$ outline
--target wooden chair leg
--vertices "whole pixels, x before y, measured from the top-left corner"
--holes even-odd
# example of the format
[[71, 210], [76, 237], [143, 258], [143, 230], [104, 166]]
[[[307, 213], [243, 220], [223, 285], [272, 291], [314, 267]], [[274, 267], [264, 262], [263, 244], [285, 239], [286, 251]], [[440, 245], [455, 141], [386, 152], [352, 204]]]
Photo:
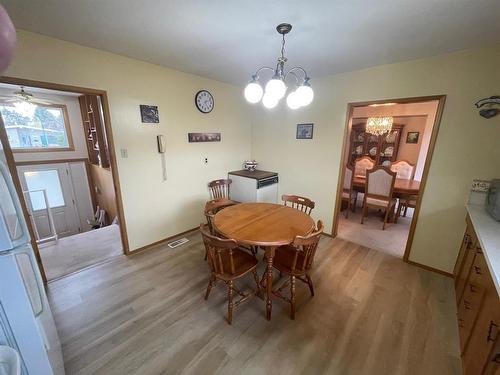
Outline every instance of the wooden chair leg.
[[291, 306], [291, 314], [290, 316], [292, 320], [295, 320], [296, 294], [296, 280], [295, 276], [291, 276], [291, 298], [290, 302]]
[[348, 218], [348, 214], [349, 210], [351, 207], [351, 203], [350, 198], [347, 205], [347, 206], [345, 210], [345, 216], [346, 220]]
[[254, 280], [256, 284], [256, 293], [254, 293], [258, 296], [261, 296], [261, 292], [260, 281], [259, 281], [256, 269], [255, 268], [252, 272], [254, 277]]
[[383, 227], [382, 229], [385, 230], [386, 225], [390, 210], [391, 206], [390, 206], [386, 208], [386, 210], [384, 218]]
[[207, 300], [209, 296], [211, 290], [213, 286], [214, 279], [214, 275], [212, 274], [211, 273], [210, 277], [205, 296], [205, 300]]
[[232, 324], [233, 306], [234, 308], [233, 299], [233, 281], [229, 281], [228, 284], [228, 314], [227, 319], [229, 324]]
[[357, 192], [354, 197], [354, 204], [352, 206], [352, 212], [354, 213], [356, 208], [357, 202]]
[[408, 206], [406, 204], [404, 210], [404, 215], [402, 216], [406, 217], [407, 215]]
[[206, 249], [205, 254], [204, 260], [206, 261], [208, 257], [208, 254]]
[[361, 224], [363, 224], [365, 215], [366, 215], [367, 208], [365, 203], [363, 204], [362, 213], [361, 220]]
[[314, 295], [314, 289], [313, 285], [312, 280], [309, 274], [306, 274], [306, 277], [310, 291], [312, 297], [314, 297], [315, 293]]

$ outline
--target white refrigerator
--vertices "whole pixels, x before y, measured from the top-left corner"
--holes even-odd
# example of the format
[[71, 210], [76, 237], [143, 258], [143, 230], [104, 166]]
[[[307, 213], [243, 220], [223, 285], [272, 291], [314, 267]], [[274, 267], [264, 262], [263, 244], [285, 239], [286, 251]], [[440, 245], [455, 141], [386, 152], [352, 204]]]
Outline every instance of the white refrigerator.
[[64, 368], [61, 347], [57, 332], [42, 280], [35, 258], [17, 194], [7, 167], [3, 150], [0, 145], [0, 319], [0, 344], [9, 346], [17, 351], [21, 359], [21, 374], [26, 375], [57, 375], [64, 374]]

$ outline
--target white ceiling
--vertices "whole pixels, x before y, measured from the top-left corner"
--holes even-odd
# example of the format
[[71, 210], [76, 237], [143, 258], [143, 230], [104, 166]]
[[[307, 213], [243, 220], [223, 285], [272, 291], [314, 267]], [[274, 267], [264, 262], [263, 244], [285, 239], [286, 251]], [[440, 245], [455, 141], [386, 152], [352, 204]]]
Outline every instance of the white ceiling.
[[274, 64], [280, 49], [280, 37], [274, 29], [279, 22], [290, 22], [294, 28], [287, 38], [286, 54], [289, 59], [288, 66], [302, 65], [313, 78], [362, 68], [435, 55], [500, 42], [500, 0], [298, 0], [139, 0], [73, 0], [2, 0], [16, 27], [131, 57], [214, 79], [243, 86], [258, 67]]

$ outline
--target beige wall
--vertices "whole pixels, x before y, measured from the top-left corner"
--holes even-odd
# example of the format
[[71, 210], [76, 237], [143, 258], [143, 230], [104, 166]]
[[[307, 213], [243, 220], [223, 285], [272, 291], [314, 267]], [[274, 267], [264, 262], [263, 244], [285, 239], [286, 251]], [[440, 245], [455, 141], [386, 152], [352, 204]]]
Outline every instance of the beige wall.
[[[410, 257], [414, 261], [448, 272], [452, 272], [464, 228], [465, 206], [472, 178], [490, 179], [500, 175], [499, 159], [500, 117], [486, 120], [479, 116], [474, 104], [478, 99], [497, 94], [500, 86], [500, 45], [495, 47], [461, 52], [430, 58], [383, 66], [312, 80], [311, 83], [315, 91], [315, 99], [309, 108], [295, 111], [287, 110], [283, 102], [272, 111], [256, 106], [252, 135], [252, 157], [260, 163], [259, 168], [280, 172], [280, 193], [297, 193], [311, 197], [317, 203], [313, 216], [324, 220], [327, 227], [331, 229], [346, 114], [347, 103], [373, 100], [446, 94], [446, 103]], [[315, 122], [314, 140], [295, 140], [296, 123]]]
[[[74, 146], [74, 151], [38, 152], [28, 152], [14, 153], [15, 162], [26, 161], [51, 160], [84, 158], [88, 158], [87, 150], [85, 142], [84, 133], [78, 98], [77, 96], [69, 95], [64, 95], [35, 92], [35, 97], [48, 100], [53, 103], [66, 105]], [[0, 88], [0, 95], [12, 95], [13, 92], [19, 90], [19, 88]], [[29, 87], [24, 87], [26, 91], [30, 92]]]
[[[130, 249], [135, 249], [197, 226], [204, 220], [202, 212], [204, 203], [208, 198], [207, 181], [226, 176], [227, 172], [241, 167], [242, 161], [250, 157], [251, 120], [248, 106], [243, 102], [241, 88], [97, 50], [19, 30], [17, 50], [12, 64], [4, 75], [17, 77], [108, 90], [112, 126], [115, 143]], [[208, 89], [214, 94], [215, 107], [212, 113], [207, 115], [201, 114], [194, 106], [194, 94], [201, 89]], [[187, 142], [187, 132], [220, 131], [222, 135], [222, 142], [191, 144]], [[154, 125], [140, 123], [139, 104], [150, 104], [159, 106], [160, 124]], [[168, 178], [167, 182], [162, 182], [161, 159], [157, 151], [156, 134], [164, 134], [166, 138]], [[120, 148], [128, 149], [128, 158], [120, 158]], [[208, 157], [208, 164], [204, 164], [204, 157]]]

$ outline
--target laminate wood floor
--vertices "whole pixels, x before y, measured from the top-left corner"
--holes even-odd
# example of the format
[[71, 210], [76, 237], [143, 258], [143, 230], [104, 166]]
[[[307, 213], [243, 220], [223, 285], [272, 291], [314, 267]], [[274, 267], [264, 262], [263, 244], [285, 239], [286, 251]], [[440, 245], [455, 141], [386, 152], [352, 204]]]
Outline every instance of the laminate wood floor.
[[[130, 257], [123, 256], [114, 260], [49, 283], [49, 296], [62, 343], [67, 374], [231, 374], [440, 374], [461, 374], [453, 281], [448, 278], [409, 265], [394, 257], [340, 239], [322, 238], [312, 275], [317, 295], [311, 299], [307, 286], [299, 282], [296, 321], [289, 320], [289, 307], [282, 300], [274, 300], [272, 322], [265, 321], [265, 302], [255, 297], [235, 309], [232, 327], [226, 323], [226, 289], [218, 284], [206, 302], [203, 298], [208, 279], [208, 267], [204, 260], [204, 250], [199, 233], [192, 233], [189, 243], [175, 249], [164, 246]], [[252, 285], [250, 277], [243, 284]]]

